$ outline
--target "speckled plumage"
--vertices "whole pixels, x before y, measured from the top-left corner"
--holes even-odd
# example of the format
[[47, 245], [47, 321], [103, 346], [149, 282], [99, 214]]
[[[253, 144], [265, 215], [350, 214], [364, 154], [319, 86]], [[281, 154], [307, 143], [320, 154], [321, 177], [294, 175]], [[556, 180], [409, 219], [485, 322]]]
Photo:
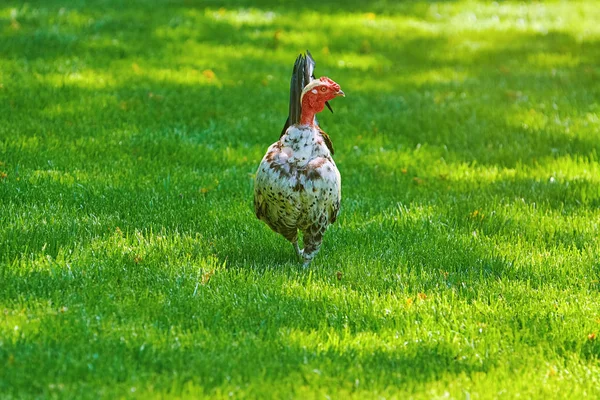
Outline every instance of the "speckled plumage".
[[[333, 223], [338, 216], [341, 198], [341, 178], [326, 141], [326, 137], [317, 125], [290, 126], [279, 141], [270, 146], [259, 167], [256, 176], [254, 202], [256, 215], [276, 232], [282, 235], [293, 244], [305, 264], [309, 263], [319, 251], [323, 236], [329, 224]], [[304, 249], [300, 251], [297, 245], [299, 231], [303, 233]]]

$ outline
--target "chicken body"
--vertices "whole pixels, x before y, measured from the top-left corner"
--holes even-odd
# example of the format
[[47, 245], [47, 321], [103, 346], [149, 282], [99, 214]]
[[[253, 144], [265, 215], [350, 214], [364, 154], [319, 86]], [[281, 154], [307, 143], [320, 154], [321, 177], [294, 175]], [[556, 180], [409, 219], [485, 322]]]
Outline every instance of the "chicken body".
[[[333, 223], [338, 216], [341, 198], [341, 177], [329, 149], [324, 135], [317, 125], [298, 125], [289, 127], [280, 140], [270, 146], [257, 171], [254, 198], [256, 216], [265, 222], [273, 230], [283, 236], [293, 244], [298, 254], [306, 266], [318, 252], [322, 242], [322, 238], [329, 224]], [[300, 250], [298, 246], [298, 230], [303, 233], [304, 249]]]

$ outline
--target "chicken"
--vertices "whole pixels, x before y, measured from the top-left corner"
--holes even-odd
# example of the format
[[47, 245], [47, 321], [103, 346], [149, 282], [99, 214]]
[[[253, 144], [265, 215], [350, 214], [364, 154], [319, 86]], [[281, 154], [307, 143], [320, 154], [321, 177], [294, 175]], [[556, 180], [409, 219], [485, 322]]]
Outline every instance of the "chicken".
[[[331, 141], [318, 125], [315, 115], [323, 110], [333, 98], [345, 95], [338, 84], [326, 77], [314, 80], [313, 73], [315, 63], [308, 51], [306, 55], [299, 55], [294, 66], [291, 82], [289, 115], [279, 140], [270, 146], [260, 164], [255, 179], [254, 204], [256, 216], [276, 232], [292, 243], [298, 255], [306, 268], [320, 250], [323, 236], [329, 225], [335, 221], [339, 212], [341, 197], [341, 177], [332, 156], [333, 152]], [[300, 249], [298, 242], [298, 231], [302, 233], [304, 248]]]

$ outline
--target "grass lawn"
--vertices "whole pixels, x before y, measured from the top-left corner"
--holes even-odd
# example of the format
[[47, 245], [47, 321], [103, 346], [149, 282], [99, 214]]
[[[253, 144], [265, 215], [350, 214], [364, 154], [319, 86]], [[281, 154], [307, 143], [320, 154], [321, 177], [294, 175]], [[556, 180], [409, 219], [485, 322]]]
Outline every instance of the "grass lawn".
[[[97, 0], [10, 0], [0, 3], [0, 398], [15, 398], [347, 398], [596, 398], [600, 397], [600, 10], [596, 1], [506, 2], [303, 1]], [[329, 229], [320, 253], [308, 270], [302, 269], [291, 245], [255, 218], [252, 205], [253, 175], [267, 147], [276, 140], [286, 117], [290, 72], [296, 55], [309, 48], [317, 61], [317, 73], [338, 81], [348, 97], [331, 102], [336, 114], [322, 113], [319, 121], [333, 140], [344, 185], [340, 219]]]

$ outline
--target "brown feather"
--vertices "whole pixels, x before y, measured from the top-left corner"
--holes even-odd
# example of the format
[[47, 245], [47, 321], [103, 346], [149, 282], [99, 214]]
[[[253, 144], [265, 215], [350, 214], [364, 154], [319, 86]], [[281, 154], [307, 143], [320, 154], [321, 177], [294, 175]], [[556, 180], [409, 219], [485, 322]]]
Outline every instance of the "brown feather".
[[332, 155], [334, 155], [334, 148], [331, 140], [328, 134], [319, 127], [318, 128], [319, 130], [321, 135], [323, 138], [325, 143], [331, 154]]

